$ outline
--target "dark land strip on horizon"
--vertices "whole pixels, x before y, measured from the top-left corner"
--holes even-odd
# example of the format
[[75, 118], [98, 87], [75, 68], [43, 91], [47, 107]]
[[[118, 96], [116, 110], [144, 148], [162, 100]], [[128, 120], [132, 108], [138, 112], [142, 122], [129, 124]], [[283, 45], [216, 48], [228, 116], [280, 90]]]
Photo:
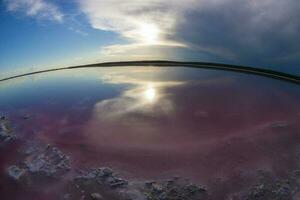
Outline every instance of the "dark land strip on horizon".
[[253, 67], [225, 64], [206, 62], [183, 62], [177, 61], [155, 60], [149, 61], [135, 61], [113, 62], [109, 62], [90, 64], [86, 65], [72, 66], [52, 69], [36, 71], [28, 73], [21, 74], [0, 79], [0, 82], [21, 77], [37, 74], [56, 71], [72, 69], [86, 68], [99, 67], [122, 67], [132, 66], [155, 67], [189, 67], [196, 68], [209, 69], [229, 71], [251, 74], [277, 79], [294, 83], [300, 85], [300, 76], [298, 76], [282, 72], [272, 70]]

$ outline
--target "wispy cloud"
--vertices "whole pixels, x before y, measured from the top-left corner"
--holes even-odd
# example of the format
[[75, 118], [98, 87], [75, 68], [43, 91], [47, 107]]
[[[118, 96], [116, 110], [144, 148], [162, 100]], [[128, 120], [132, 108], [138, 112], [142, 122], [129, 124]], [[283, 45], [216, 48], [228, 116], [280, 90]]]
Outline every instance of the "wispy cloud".
[[19, 12], [24, 13], [28, 16], [35, 17], [41, 19], [45, 19], [53, 21], [62, 22], [63, 20], [63, 15], [58, 8], [58, 7], [51, 3], [44, 0], [4, 0], [7, 6], [8, 11], [15, 12]]
[[[121, 44], [111, 45], [103, 47], [102, 48], [100, 52], [100, 56], [107, 61], [134, 60], [150, 60], [154, 58], [157, 59], [169, 59], [173, 56], [174, 57], [172, 54], [172, 48], [170, 49], [171, 46], [161, 45], [150, 45], [137, 43], [134, 43], [130, 44]], [[185, 47], [176, 46], [175, 45], [176, 49], [180, 48], [184, 48]]]

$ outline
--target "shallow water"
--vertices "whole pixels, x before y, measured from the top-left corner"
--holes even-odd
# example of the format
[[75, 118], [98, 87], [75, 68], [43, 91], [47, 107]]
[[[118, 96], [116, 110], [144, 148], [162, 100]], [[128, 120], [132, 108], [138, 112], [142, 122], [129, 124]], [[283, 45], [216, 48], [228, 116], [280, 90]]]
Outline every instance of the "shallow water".
[[71, 157], [71, 164], [74, 169], [83, 169], [92, 167], [109, 166], [130, 180], [159, 179], [175, 176], [185, 177], [210, 189], [215, 199], [226, 199], [231, 194], [241, 191], [250, 184], [255, 182], [257, 170], [265, 170], [277, 177], [285, 177], [298, 168], [300, 147], [300, 86], [286, 82], [252, 75], [229, 72], [179, 67], [125, 67], [119, 68], [109, 68], [77, 69], [33, 75], [0, 83], [0, 114], [7, 117], [11, 122], [18, 139], [13, 143], [0, 148], [0, 165], [1, 175], [0, 188], [1, 196], [13, 199], [25, 199], [24, 194], [30, 199], [48, 199], [45, 194], [49, 195], [58, 189], [52, 185], [41, 187], [38, 192], [25, 189], [9, 179], [6, 174], [7, 167], [20, 161], [19, 148], [29, 141], [56, 146], [63, 152]]

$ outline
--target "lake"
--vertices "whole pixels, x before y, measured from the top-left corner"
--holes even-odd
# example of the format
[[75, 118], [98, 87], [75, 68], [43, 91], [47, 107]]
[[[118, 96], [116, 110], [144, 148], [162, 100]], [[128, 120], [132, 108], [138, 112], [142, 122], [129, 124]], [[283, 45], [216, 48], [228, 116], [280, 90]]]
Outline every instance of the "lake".
[[[7, 119], [15, 136], [11, 141], [0, 144], [0, 196], [6, 199], [57, 199], [62, 196], [65, 185], [74, 176], [76, 170], [88, 169], [96, 167], [110, 167], [124, 179], [135, 182], [147, 180], [160, 180], [172, 177], [183, 177], [206, 188], [211, 199], [242, 199], [241, 195], [247, 193], [248, 189], [259, 182], [259, 174], [264, 173], [277, 180], [289, 179], [299, 169], [300, 137], [300, 85], [264, 77], [227, 71], [183, 67], [124, 67], [76, 69], [45, 73], [0, 82], [0, 115]], [[10, 177], [7, 169], [12, 165], [17, 165], [27, 160], [24, 148], [53, 145], [70, 158], [71, 171], [53, 183], [40, 184], [35, 180], [29, 184], [22, 184]]]

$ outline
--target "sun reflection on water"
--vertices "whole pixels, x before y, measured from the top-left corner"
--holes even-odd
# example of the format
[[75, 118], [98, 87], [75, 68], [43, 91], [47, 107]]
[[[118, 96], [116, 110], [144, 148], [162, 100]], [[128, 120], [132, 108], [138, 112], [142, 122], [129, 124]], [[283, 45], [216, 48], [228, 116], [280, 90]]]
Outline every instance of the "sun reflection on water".
[[157, 95], [157, 91], [156, 90], [153, 86], [153, 84], [149, 83], [147, 86], [147, 87], [144, 92], [144, 97], [146, 101], [147, 99], [147, 102], [152, 103], [156, 100]]

